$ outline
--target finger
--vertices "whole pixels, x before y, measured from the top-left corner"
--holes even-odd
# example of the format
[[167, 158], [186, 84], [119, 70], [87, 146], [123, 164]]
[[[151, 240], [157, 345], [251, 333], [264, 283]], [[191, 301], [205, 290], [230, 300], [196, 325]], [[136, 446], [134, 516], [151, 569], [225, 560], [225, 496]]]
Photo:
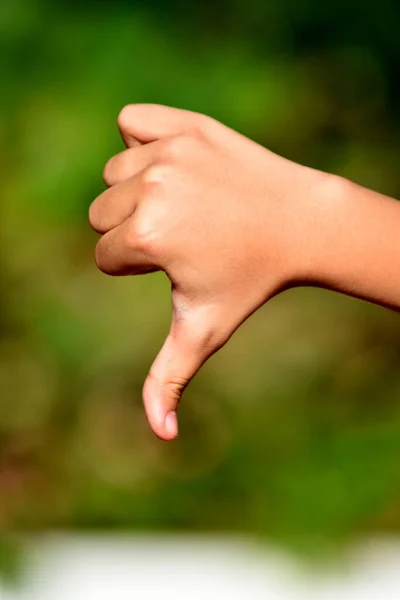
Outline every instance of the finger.
[[152, 162], [156, 159], [159, 147], [157, 143], [142, 145], [131, 147], [112, 157], [106, 164], [103, 173], [103, 179], [107, 186], [112, 186], [136, 175], [152, 164]]
[[122, 136], [127, 146], [130, 147], [139, 141], [144, 144], [167, 137], [182, 134], [187, 134], [200, 133], [212, 120], [208, 117], [204, 115], [176, 108], [165, 106], [149, 104], [131, 104], [123, 108], [118, 117], [118, 125]]
[[143, 388], [143, 399], [147, 418], [152, 429], [159, 438], [169, 441], [175, 438], [178, 434], [177, 410], [183, 391], [202, 365], [215, 350], [209, 345], [204, 343], [204, 334], [195, 335], [183, 324], [178, 326], [174, 324], [161, 350], [152, 366]]
[[130, 217], [132, 216], [141, 196], [142, 190], [142, 185], [139, 177], [124, 180], [105, 191], [96, 198], [90, 207], [89, 212], [89, 220], [92, 227], [96, 232], [103, 234], [120, 225]]
[[157, 266], [148, 254], [145, 252], [143, 244], [137, 234], [135, 220], [133, 216], [102, 236], [96, 245], [95, 256], [97, 265], [100, 270], [109, 275], [134, 275], [152, 272], [158, 270]]

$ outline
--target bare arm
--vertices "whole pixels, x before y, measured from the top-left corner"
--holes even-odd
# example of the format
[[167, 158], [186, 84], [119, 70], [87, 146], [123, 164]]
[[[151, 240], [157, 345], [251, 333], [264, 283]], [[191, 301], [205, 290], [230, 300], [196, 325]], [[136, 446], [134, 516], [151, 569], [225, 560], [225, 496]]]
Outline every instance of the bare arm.
[[400, 202], [338, 177], [328, 176], [326, 189], [323, 195], [318, 224], [311, 245], [313, 249], [311, 253], [312, 259], [307, 276], [315, 284], [397, 310], [400, 309]]
[[173, 439], [178, 433], [176, 412], [183, 390], [204, 362], [226, 342], [237, 328], [259, 307], [283, 289], [296, 285], [309, 284], [325, 287], [396, 309], [400, 309], [400, 203], [339, 178], [298, 165], [282, 158], [208, 117], [172, 108], [149, 105], [131, 105], [122, 110], [118, 125], [128, 148], [107, 163], [103, 176], [109, 188], [95, 200], [90, 209], [90, 223], [102, 235], [96, 247], [96, 260], [100, 269], [111, 275], [126, 275], [161, 270], [171, 279], [173, 312], [170, 332], [146, 379], [143, 394], [147, 417], [154, 432], [162, 439]]

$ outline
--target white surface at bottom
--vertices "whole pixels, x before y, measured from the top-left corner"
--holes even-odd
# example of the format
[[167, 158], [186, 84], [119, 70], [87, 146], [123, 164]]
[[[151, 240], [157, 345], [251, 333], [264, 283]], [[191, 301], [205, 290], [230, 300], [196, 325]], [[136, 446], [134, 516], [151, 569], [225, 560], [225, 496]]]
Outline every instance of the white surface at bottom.
[[345, 568], [314, 574], [302, 572], [294, 560], [235, 538], [167, 537], [48, 536], [30, 546], [27, 556], [27, 567], [21, 588], [13, 591], [0, 589], [0, 600], [150, 600], [154, 599], [171, 600], [189, 599], [226, 600], [400, 600], [400, 542], [372, 542], [353, 553]]

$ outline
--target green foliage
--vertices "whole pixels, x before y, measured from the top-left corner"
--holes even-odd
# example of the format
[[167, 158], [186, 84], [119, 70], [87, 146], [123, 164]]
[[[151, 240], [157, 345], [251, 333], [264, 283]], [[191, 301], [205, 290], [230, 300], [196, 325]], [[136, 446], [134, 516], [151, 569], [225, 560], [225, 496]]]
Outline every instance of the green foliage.
[[141, 406], [141, 383], [167, 329], [169, 314], [168, 284], [161, 274], [130, 280], [110, 280], [96, 271], [92, 256], [96, 237], [85, 222], [89, 203], [102, 190], [101, 171], [108, 156], [122, 148], [114, 122], [124, 103], [145, 101], [175, 105], [208, 113], [286, 156], [318, 168], [335, 171], [381, 191], [400, 197], [398, 168], [400, 91], [396, 72], [400, 48], [398, 29], [400, 6], [388, 0], [378, 4], [281, 0], [188, 3], [78, 2], [3, 0], [0, 10], [0, 51], [3, 115], [0, 125], [1, 196], [0, 245], [0, 521], [4, 536], [0, 560], [6, 566], [12, 554], [3, 551], [9, 531], [53, 528], [214, 530], [251, 532], [304, 551], [324, 550], [370, 532], [400, 530], [400, 378], [400, 323], [394, 313], [321, 291], [303, 290], [282, 294], [250, 320], [223, 351], [213, 358], [188, 390], [182, 405], [181, 439], [171, 445], [162, 444], [149, 433]]

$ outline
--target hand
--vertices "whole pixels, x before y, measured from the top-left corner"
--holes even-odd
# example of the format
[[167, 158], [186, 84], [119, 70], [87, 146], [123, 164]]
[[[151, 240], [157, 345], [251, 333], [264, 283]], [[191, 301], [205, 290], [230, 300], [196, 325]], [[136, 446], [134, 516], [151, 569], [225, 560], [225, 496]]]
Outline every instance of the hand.
[[172, 108], [152, 105], [132, 105], [123, 109], [117, 122], [128, 149], [110, 159], [104, 170], [104, 179], [109, 188], [95, 200], [90, 209], [90, 221], [93, 228], [102, 235], [96, 247], [96, 261], [99, 268], [109, 275], [131, 275], [161, 270], [167, 274], [172, 284], [173, 315], [170, 332], [146, 379], [143, 392], [146, 415], [155, 434], [165, 440], [173, 439], [178, 432], [176, 412], [183, 390], [204, 362], [226, 342], [241, 323], [270, 298], [305, 274], [310, 260], [305, 240], [310, 238], [311, 225], [306, 207], [313, 202], [317, 179], [316, 172], [279, 157], [239, 134], [206, 116]]

